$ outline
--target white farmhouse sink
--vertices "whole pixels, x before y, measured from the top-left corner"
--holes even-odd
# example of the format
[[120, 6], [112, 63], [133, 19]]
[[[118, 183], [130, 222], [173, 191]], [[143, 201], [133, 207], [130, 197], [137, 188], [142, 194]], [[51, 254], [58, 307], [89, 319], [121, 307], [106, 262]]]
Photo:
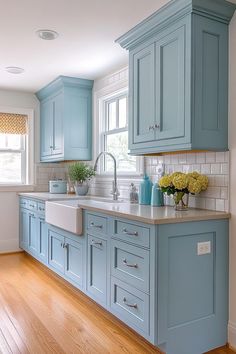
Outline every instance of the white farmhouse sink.
[[83, 222], [82, 221], [82, 209], [78, 205], [78, 200], [71, 200], [67, 201], [54, 201], [56, 202], [48, 201], [46, 203], [45, 214], [45, 218], [46, 222], [50, 224], [76, 234], [81, 235], [83, 231], [82, 226]]

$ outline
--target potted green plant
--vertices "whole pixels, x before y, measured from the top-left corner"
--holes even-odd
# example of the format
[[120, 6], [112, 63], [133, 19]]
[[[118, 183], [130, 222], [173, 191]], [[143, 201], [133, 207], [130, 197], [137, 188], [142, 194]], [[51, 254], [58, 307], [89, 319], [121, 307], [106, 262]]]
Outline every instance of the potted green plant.
[[88, 182], [94, 175], [95, 177], [95, 171], [92, 167], [85, 163], [81, 162], [77, 162], [71, 165], [70, 165], [68, 169], [68, 173], [70, 180], [74, 183], [75, 189], [77, 195], [86, 195], [88, 192], [89, 186]]

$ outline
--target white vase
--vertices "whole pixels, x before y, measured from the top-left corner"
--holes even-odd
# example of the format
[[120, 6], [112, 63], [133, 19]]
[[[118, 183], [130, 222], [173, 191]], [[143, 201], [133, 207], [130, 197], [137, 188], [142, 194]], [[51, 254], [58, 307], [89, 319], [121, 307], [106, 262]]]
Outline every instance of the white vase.
[[75, 183], [75, 191], [77, 195], [81, 196], [85, 196], [88, 192], [89, 187], [88, 183], [84, 182], [85, 183], [77, 183], [79, 182]]

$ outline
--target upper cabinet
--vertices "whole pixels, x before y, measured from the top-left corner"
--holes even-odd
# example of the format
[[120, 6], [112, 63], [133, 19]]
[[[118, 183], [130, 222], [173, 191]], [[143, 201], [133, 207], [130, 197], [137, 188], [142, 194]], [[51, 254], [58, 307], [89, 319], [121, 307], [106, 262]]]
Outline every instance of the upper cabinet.
[[92, 143], [91, 139], [92, 133], [92, 93], [93, 81], [82, 79], [61, 76], [36, 93], [40, 101], [40, 158], [42, 162], [50, 162], [68, 160], [91, 160], [92, 148]]
[[146, 19], [117, 40], [120, 45], [129, 50], [129, 145], [131, 153], [137, 155], [172, 151], [191, 150], [228, 150], [228, 25], [234, 13], [235, 5], [224, 0], [174, 0]]

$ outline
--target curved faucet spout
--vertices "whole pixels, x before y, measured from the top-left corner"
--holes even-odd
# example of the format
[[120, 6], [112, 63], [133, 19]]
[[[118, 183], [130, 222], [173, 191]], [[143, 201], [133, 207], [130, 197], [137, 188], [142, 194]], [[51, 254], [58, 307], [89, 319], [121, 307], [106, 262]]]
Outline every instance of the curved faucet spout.
[[98, 162], [101, 156], [102, 156], [106, 155], [111, 157], [114, 163], [114, 179], [113, 183], [112, 190], [111, 194], [113, 195], [113, 200], [118, 200], [119, 193], [117, 185], [117, 165], [115, 157], [111, 153], [104, 151], [100, 153], [99, 154], [96, 159], [94, 166], [94, 170], [96, 171], [97, 170]]

